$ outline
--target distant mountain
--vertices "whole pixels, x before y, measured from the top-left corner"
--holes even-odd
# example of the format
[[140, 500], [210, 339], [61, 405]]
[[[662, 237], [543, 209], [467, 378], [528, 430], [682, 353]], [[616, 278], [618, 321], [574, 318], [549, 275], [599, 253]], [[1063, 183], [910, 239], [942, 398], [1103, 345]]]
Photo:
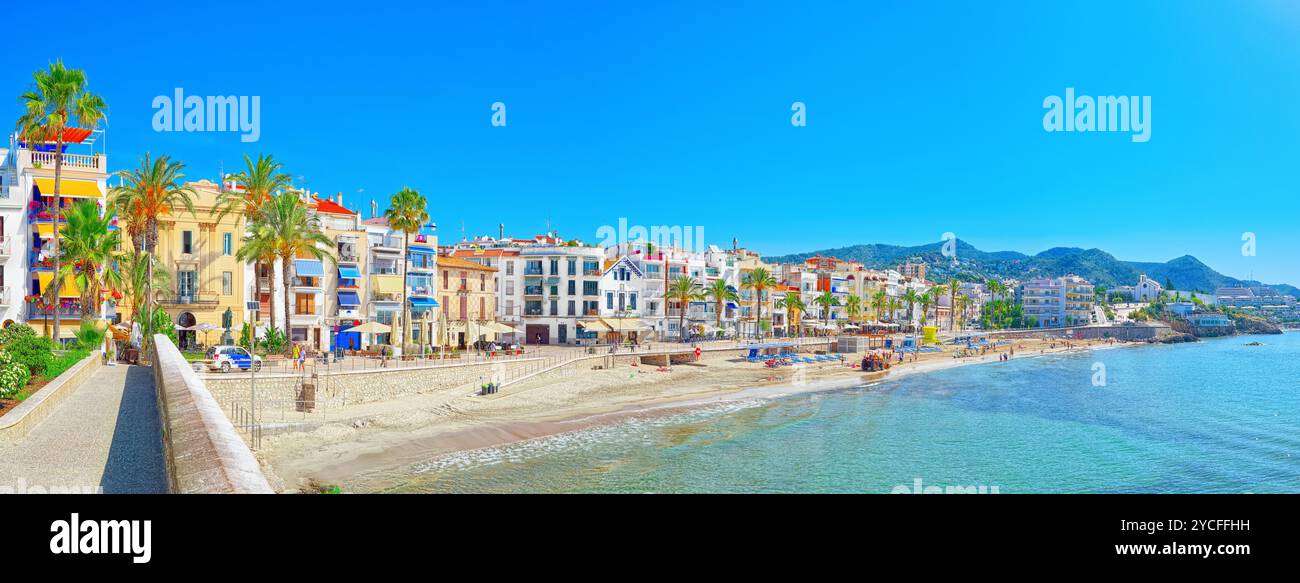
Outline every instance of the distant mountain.
[[991, 277], [1023, 279], [1035, 277], [1051, 277], [1074, 274], [1110, 288], [1122, 285], [1134, 285], [1142, 273], [1164, 285], [1170, 281], [1177, 290], [1212, 292], [1218, 287], [1240, 285], [1267, 285], [1283, 293], [1300, 297], [1300, 289], [1288, 284], [1263, 284], [1255, 281], [1241, 280], [1220, 274], [1194, 257], [1186, 255], [1164, 263], [1121, 261], [1103, 250], [1060, 247], [1049, 249], [1032, 256], [1012, 251], [985, 252], [963, 241], [956, 240], [956, 262], [942, 255], [943, 242], [909, 247], [883, 244], [867, 244], [766, 258], [768, 262], [795, 263], [816, 255], [833, 256], [845, 260], [858, 261], [873, 269], [895, 268], [909, 259], [921, 259], [928, 264], [928, 280], [945, 281], [954, 275], [964, 280], [983, 280]]

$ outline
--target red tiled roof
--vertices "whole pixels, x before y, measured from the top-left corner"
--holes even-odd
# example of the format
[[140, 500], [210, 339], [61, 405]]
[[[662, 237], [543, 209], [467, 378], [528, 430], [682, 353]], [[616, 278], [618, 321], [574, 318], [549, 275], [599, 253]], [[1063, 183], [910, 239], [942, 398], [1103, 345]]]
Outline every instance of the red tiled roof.
[[325, 213], [337, 214], [356, 215], [356, 212], [350, 210], [343, 206], [328, 199], [324, 199], [317, 197], [313, 197], [316, 202], [317, 211]]

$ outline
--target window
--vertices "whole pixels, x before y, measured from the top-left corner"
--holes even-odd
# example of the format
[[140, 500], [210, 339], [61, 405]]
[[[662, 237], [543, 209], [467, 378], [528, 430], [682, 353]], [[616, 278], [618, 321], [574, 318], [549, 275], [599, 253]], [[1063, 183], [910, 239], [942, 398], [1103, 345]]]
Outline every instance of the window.
[[449, 287], [448, 283], [449, 279], [449, 271], [442, 271], [442, 285], [443, 289], [448, 289]]
[[182, 232], [182, 248], [181, 252], [184, 254], [193, 254], [193, 232], [188, 230]]
[[571, 258], [567, 260], [567, 274], [571, 276], [576, 275], [576, 259]]
[[196, 292], [196, 283], [197, 281], [196, 272], [192, 271], [181, 271], [177, 273], [177, 292], [178, 300], [184, 302], [188, 302], [192, 301]]
[[232, 255], [233, 251], [233, 243], [232, 234], [228, 232], [223, 233], [223, 253], [226, 257]]
[[637, 310], [637, 294], [633, 291], [629, 296], [629, 310]]
[[222, 273], [222, 283], [223, 295], [232, 295], [233, 291], [233, 272], [227, 271]]
[[505, 275], [514, 275], [514, 261], [505, 261]]
[[302, 315], [315, 315], [315, 294], [299, 293], [295, 295], [295, 314]]
[[576, 295], [576, 280], [568, 280], [568, 295], [573, 296], [571, 295]]
[[551, 300], [549, 305], [550, 309], [549, 315], [554, 316], [559, 316], [558, 307], [558, 300]]
[[549, 275], [559, 275], [559, 259], [551, 259], [549, 262]]
[[569, 300], [567, 305], [568, 311], [567, 316], [574, 316], [575, 314], [576, 302], [573, 300]]
[[480, 291], [486, 291], [486, 274], [480, 272]]
[[478, 319], [487, 319], [486, 310], [486, 298], [480, 296], [479, 300], [479, 304]]
[[598, 282], [594, 281], [583, 281], [583, 295], [598, 295]]
[[606, 300], [607, 298], [606, 307], [608, 309], [613, 309], [614, 297], [613, 292], [607, 292]]

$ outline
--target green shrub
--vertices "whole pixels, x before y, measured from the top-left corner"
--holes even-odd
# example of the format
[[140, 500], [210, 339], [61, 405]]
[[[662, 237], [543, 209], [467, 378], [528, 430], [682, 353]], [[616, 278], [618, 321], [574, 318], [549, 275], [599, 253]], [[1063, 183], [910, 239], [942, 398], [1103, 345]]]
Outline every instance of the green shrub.
[[107, 331], [100, 328], [92, 322], [82, 322], [79, 328], [75, 333], [78, 340], [79, 347], [89, 350], [96, 350], [100, 348], [104, 345], [104, 341]]
[[21, 363], [14, 361], [8, 352], [0, 350], [0, 398], [8, 399], [16, 397], [27, 385], [31, 377], [28, 368]]
[[53, 352], [54, 345], [50, 339], [42, 336], [19, 336], [3, 347], [5, 351], [9, 353], [12, 361], [26, 366], [30, 376], [44, 375], [54, 359]]
[[42, 378], [53, 379], [60, 375], [67, 370], [90, 355], [91, 351], [80, 348], [65, 351], [62, 355], [53, 359], [53, 361], [48, 367]]
[[21, 337], [38, 336], [32, 327], [25, 324], [15, 323], [8, 327], [0, 330], [0, 346], [5, 346], [15, 339]]

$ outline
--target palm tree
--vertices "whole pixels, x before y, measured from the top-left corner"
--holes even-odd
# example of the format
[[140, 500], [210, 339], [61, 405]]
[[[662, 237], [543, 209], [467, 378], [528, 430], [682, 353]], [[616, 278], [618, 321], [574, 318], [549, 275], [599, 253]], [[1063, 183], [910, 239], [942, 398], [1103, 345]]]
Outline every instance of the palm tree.
[[294, 259], [305, 255], [320, 260], [327, 258], [334, 260], [333, 254], [328, 249], [332, 241], [322, 233], [318, 217], [309, 214], [307, 206], [301, 201], [296, 193], [286, 192], [272, 197], [260, 210], [252, 231], [273, 241], [277, 259], [282, 262], [282, 274], [284, 282], [285, 330], [289, 328], [289, 290], [292, 279]]
[[418, 234], [420, 229], [431, 220], [427, 211], [427, 200], [415, 190], [404, 186], [400, 191], [392, 195], [389, 208], [385, 214], [390, 230], [403, 233], [402, 288], [403, 324], [402, 349], [404, 349], [410, 334], [410, 310], [406, 295], [406, 251], [410, 234]]
[[849, 294], [845, 301], [845, 311], [851, 322], [854, 322], [861, 313], [862, 309], [862, 298], [855, 294]]
[[889, 304], [889, 297], [885, 289], [879, 289], [872, 294], [872, 306], [876, 311], [876, 318], [877, 322], [881, 321], [883, 317], [883, 312]]
[[827, 290], [812, 300], [823, 308], [823, 319], [828, 328], [831, 317], [832, 307], [840, 305], [839, 300], [831, 291]]
[[151, 297], [150, 290], [155, 287], [166, 289], [170, 281], [170, 275], [157, 259], [155, 255], [138, 252], [120, 255], [116, 266], [121, 275], [123, 299], [132, 307], [132, 321], [137, 324], [150, 315], [143, 313], [149, 309], [146, 305], [146, 298]]
[[895, 314], [900, 307], [901, 307], [901, 303], [898, 298], [893, 297], [889, 297], [887, 303], [888, 315], [889, 313], [891, 324], [894, 320]]
[[667, 290], [667, 298], [679, 302], [679, 337], [683, 343], [687, 338], [684, 324], [687, 307], [691, 301], [701, 300], [707, 297], [702, 288], [691, 277], [683, 275], [673, 280]]
[[958, 326], [964, 328], [964, 323], [966, 319], [965, 311], [971, 304], [971, 298], [966, 294], [960, 294], [955, 298], [954, 311], [958, 311], [957, 306], [960, 306], [961, 317], [956, 320]]
[[739, 295], [725, 280], [720, 278], [713, 281], [712, 285], [707, 290], [707, 295], [712, 298], [715, 303], [716, 319], [716, 326], [721, 330], [721, 323], [725, 302], [735, 302], [739, 301]]
[[[273, 265], [278, 256], [278, 252], [276, 244], [276, 233], [268, 226], [254, 221], [247, 226], [240, 247], [235, 253], [235, 257], [242, 262], [257, 265]], [[269, 300], [269, 311], [268, 318], [269, 328], [274, 328], [275, 294], [271, 292], [268, 296]], [[288, 330], [287, 321], [288, 306], [286, 303], [286, 331]]]
[[920, 298], [914, 288], [907, 288], [901, 298], [902, 302], [906, 303], [906, 312], [908, 324], [911, 325], [914, 319], [913, 314], [914, 305], [918, 302]]
[[801, 331], [801, 314], [805, 311], [806, 307], [798, 293], [787, 293], [783, 298], [779, 305], [787, 310], [788, 321], [793, 323], [797, 330]]
[[954, 276], [950, 280], [946, 286], [950, 301], [950, 318], [949, 327], [950, 331], [955, 330], [956, 322], [956, 299], [960, 292], [961, 282]]
[[112, 215], [100, 216], [99, 205], [88, 200], [81, 200], [71, 208], [67, 218], [68, 227], [63, 237], [62, 262], [56, 272], [59, 286], [50, 286], [57, 289], [70, 278], [81, 288], [81, 319], [83, 323], [91, 321], [97, 314], [105, 292], [118, 291], [121, 285], [120, 271], [111, 268], [120, 244], [120, 231], [111, 228]]
[[[197, 196], [192, 188], [183, 184], [183, 163], [172, 161], [166, 154], [151, 161], [150, 155], [146, 152], [138, 169], [121, 171], [117, 173], [122, 182], [109, 190], [109, 206], [124, 219], [126, 232], [130, 236], [135, 254], [143, 252], [153, 256], [157, 249], [159, 217], [169, 215], [182, 206], [194, 217], [193, 197]], [[148, 304], [143, 307], [152, 314], [155, 297], [151, 289], [147, 289], [143, 296]], [[147, 288], [151, 288], [154, 278], [147, 275], [142, 282]], [[152, 269], [155, 261], [140, 262], [147, 269]], [[142, 304], [132, 303], [133, 310], [140, 311]], [[153, 320], [149, 317], [145, 324], [150, 327]], [[151, 340], [152, 333], [146, 335]]]
[[775, 287], [778, 283], [775, 278], [764, 268], [759, 267], [746, 274], [742, 280], [742, 287], [754, 291], [755, 295], [754, 301], [756, 306], [756, 334], [761, 340], [762, 336], [762, 303], [765, 293], [769, 290]]
[[[55, 206], [52, 241], [53, 267], [56, 275], [60, 272], [60, 239], [59, 228], [62, 212], [61, 182], [66, 129], [78, 127], [93, 130], [106, 116], [106, 104], [102, 98], [86, 90], [86, 76], [83, 70], [66, 68], [60, 59], [44, 70], [33, 73], [36, 88], [19, 96], [24, 112], [16, 124], [21, 139], [31, 147], [35, 144], [53, 142], [55, 146], [54, 155], [54, 192]], [[53, 337], [57, 340], [60, 336], [60, 321], [56, 317], [53, 328]]]
[[928, 311], [931, 306], [936, 304], [935, 288], [926, 291], [920, 295], [917, 301], [920, 303], [922, 310], [920, 320], [920, 325], [923, 329], [927, 320]]
[[[283, 171], [283, 165], [269, 155], [259, 155], [256, 161], [244, 154], [245, 169], [230, 176], [238, 186], [227, 191], [224, 180], [214, 206], [218, 223], [228, 214], [234, 213], [244, 216], [246, 229], [251, 229], [255, 220], [263, 207], [277, 194], [292, 187], [292, 176]], [[255, 278], [262, 272], [261, 265], [270, 265], [268, 269], [273, 270], [274, 259], [268, 261], [254, 257], [257, 261], [254, 267]], [[270, 303], [271, 312], [268, 316], [269, 327], [274, 329], [274, 299]], [[289, 305], [285, 304], [285, 329], [287, 333], [289, 318]], [[274, 297], [273, 276], [269, 285], [270, 298]], [[254, 279], [258, 282], [257, 291], [261, 290], [260, 279]], [[285, 280], [284, 284], [287, 290], [289, 282]]]

